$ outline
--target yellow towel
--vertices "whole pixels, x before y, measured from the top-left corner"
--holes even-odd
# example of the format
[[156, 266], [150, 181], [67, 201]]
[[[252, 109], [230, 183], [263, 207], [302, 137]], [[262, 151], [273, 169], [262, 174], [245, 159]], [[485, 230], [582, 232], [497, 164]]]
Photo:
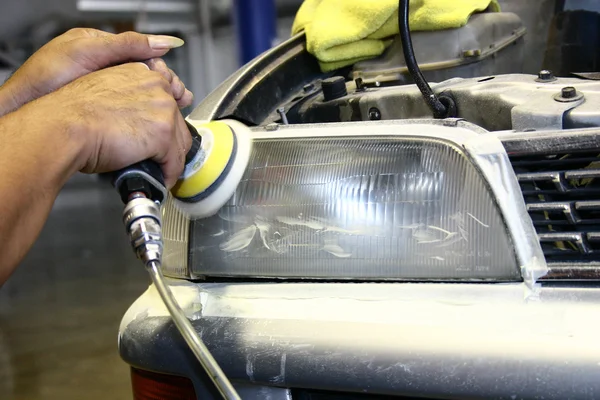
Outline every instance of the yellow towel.
[[[388, 39], [399, 32], [397, 21], [398, 17], [398, 0], [305, 0], [298, 11], [292, 29], [292, 35], [305, 30], [307, 45], [307, 50], [319, 60], [322, 71], [327, 72], [366, 59], [375, 57], [383, 53], [385, 47], [392, 42]], [[497, 0], [410, 0], [410, 9], [409, 20], [411, 31], [436, 30], [457, 28], [465, 25], [472, 13], [489, 9], [493, 11], [501, 11]]]

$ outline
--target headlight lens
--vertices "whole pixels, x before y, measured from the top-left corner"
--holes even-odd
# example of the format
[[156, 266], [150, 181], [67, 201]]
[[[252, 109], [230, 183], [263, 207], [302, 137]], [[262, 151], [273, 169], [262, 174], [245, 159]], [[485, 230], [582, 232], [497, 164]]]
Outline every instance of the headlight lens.
[[347, 279], [424, 279], [515, 280], [520, 278], [518, 264], [501, 213], [485, 180], [463, 149], [449, 141], [421, 137], [380, 137], [295, 138], [255, 140], [251, 158], [243, 179], [229, 203], [216, 215], [208, 219], [193, 221], [190, 226], [189, 266], [192, 276], [265, 277]]

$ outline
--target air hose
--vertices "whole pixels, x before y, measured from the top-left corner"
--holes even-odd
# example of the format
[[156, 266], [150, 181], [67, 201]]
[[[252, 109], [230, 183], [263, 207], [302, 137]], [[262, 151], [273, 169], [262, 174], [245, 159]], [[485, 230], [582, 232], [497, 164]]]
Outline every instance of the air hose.
[[153, 283], [171, 316], [174, 323], [187, 344], [209, 377], [225, 400], [239, 400], [240, 398], [236, 391], [182, 310], [177, 303], [169, 287], [166, 283], [161, 268], [161, 264], [163, 248], [162, 227], [162, 220], [158, 202], [152, 200], [140, 192], [134, 192], [129, 197], [123, 213], [123, 220], [132, 246], [137, 256], [143, 263], [149, 273]]
[[437, 97], [425, 79], [420, 69], [416, 60], [411, 38], [409, 22], [409, 0], [399, 0], [398, 21], [399, 31], [406, 65], [409, 72], [423, 96], [424, 99], [433, 114], [434, 118], [440, 119], [456, 116], [456, 106], [452, 98], [448, 96], [443, 96]]
[[147, 264], [147, 268], [153, 283], [162, 299], [172, 318], [174, 323], [187, 344], [194, 354], [225, 400], [239, 400], [239, 396], [222, 370], [195, 330], [186, 316], [175, 300], [173, 295], [169, 287], [166, 283], [163, 275], [161, 271], [161, 266], [159, 261], [153, 261]]

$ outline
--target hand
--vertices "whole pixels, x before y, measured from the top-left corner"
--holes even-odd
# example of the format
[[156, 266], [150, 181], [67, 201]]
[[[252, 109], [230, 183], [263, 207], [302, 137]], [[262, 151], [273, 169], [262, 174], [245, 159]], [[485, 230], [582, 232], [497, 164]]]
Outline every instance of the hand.
[[187, 89], [181, 80], [167, 65], [161, 58], [154, 58], [146, 61], [146, 65], [153, 71], [160, 73], [171, 85], [171, 92], [177, 103], [180, 108], [186, 107], [192, 104], [193, 100], [193, 93]]
[[128, 32], [116, 35], [94, 29], [76, 28], [50, 41], [27, 60], [0, 89], [0, 114], [6, 114], [37, 98], [52, 92], [65, 85], [89, 73], [111, 66], [133, 61], [144, 61], [149, 60], [148, 65], [162, 74], [172, 85], [172, 93], [181, 107], [191, 104], [192, 95], [183, 85], [178, 77], [166, 65], [162, 60], [156, 60], [171, 49], [183, 45], [183, 40], [169, 36], [146, 35], [133, 32]]
[[171, 92], [171, 84], [160, 73], [150, 70], [144, 63], [130, 63], [93, 72], [26, 106], [32, 118], [44, 119], [49, 131], [59, 130], [68, 133], [66, 141], [78, 143], [77, 158], [74, 163], [77, 169], [87, 173], [98, 173], [116, 170], [146, 159], [153, 159], [161, 165], [167, 187], [172, 187], [182, 171], [186, 154], [191, 146], [191, 136]]

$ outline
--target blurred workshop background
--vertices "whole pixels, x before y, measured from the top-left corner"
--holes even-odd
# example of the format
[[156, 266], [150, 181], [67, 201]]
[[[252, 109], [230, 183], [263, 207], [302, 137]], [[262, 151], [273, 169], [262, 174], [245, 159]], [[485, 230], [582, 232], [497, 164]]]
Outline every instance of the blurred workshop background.
[[[117, 350], [117, 331], [123, 313], [148, 285], [147, 274], [132, 255], [120, 221], [122, 206], [117, 195], [110, 187], [93, 176], [79, 175], [70, 182], [57, 200], [49, 221], [33, 249], [14, 275], [0, 290], [0, 399], [34, 400], [39, 399], [131, 399], [129, 368], [120, 360]], [[36, 50], [49, 40], [73, 27], [92, 27], [112, 32], [135, 31], [181, 36], [186, 42], [185, 46], [169, 53], [165, 59], [193, 92], [196, 104], [239, 67], [256, 55], [289, 37], [294, 16], [302, 0], [1, 0], [0, 6], [0, 83]], [[504, 10], [515, 12], [521, 17], [529, 31], [525, 72], [537, 74], [545, 52], [550, 20], [557, 2], [553, 0], [539, 0], [539, 7], [524, 9], [522, 0], [500, 0]], [[577, 1], [577, 6], [600, 12], [600, 1]], [[568, 7], [570, 2], [561, 1], [561, 6]]]
[[294, 16], [302, 0], [253, 0], [249, 1], [219, 0], [52, 0], [32, 0], [25, 2], [18, 0], [2, 0], [2, 12], [0, 16], [0, 63], [3, 67], [1, 79], [47, 41], [73, 27], [91, 27], [115, 33], [131, 30], [157, 34], [170, 34], [183, 38], [186, 42], [185, 48], [170, 53], [166, 58], [167, 63], [176, 71], [196, 96], [195, 104], [244, 63], [266, 49], [289, 37]]

